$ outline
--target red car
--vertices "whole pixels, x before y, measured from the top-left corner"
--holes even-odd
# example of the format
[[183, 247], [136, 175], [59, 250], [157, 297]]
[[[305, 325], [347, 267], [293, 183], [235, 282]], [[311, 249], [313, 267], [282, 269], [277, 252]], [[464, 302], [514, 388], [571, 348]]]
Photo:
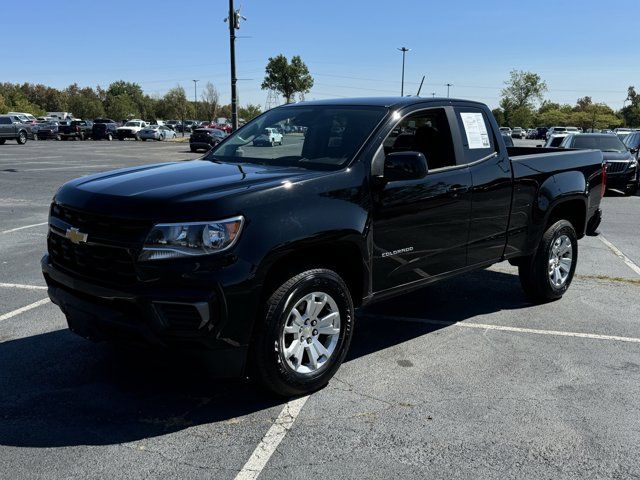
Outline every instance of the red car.
[[208, 128], [221, 130], [228, 134], [232, 133], [232, 126], [229, 124], [219, 124], [212, 122], [211, 124], [204, 126], [204, 125], [198, 128]]

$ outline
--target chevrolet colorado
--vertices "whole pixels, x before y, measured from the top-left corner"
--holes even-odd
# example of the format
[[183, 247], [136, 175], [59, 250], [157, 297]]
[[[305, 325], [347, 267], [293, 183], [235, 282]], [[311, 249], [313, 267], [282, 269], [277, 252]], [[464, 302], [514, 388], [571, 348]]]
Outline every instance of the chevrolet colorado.
[[[270, 109], [223, 140], [199, 160], [148, 165], [82, 177], [66, 184], [57, 191], [50, 208], [48, 250], [41, 263], [50, 298], [66, 315], [71, 330], [89, 339], [123, 341], [205, 353], [224, 376], [253, 375], [278, 394], [297, 395], [323, 387], [335, 373], [346, 355], [354, 330], [354, 308], [505, 260], [517, 265], [524, 292], [536, 303], [560, 299], [570, 285], [576, 267], [579, 238], [598, 227], [606, 175], [601, 151], [506, 147], [494, 118], [487, 106], [471, 101], [409, 97], [305, 102]], [[253, 140], [268, 128], [282, 128], [287, 125], [301, 125], [305, 133], [291, 133], [283, 146], [273, 149], [253, 146]]]

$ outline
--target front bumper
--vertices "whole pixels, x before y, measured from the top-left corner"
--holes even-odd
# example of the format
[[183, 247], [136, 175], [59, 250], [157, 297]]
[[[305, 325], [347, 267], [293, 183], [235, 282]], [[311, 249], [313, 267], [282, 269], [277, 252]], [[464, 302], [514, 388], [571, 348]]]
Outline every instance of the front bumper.
[[96, 341], [106, 340], [155, 348], [177, 350], [186, 353], [206, 357], [209, 372], [221, 377], [236, 377], [243, 375], [247, 354], [247, 347], [220, 338], [220, 329], [227, 319], [225, 298], [221, 290], [211, 285], [200, 289], [175, 287], [170, 288], [139, 286], [129, 288], [125, 291], [92, 283], [76, 277], [52, 264], [48, 255], [44, 255], [41, 262], [44, 277], [47, 283], [49, 298], [65, 313], [70, 330], [83, 337]]
[[140, 137], [138, 132], [117, 130], [116, 133], [117, 138], [136, 138]]
[[613, 173], [607, 173], [606, 187], [614, 189], [621, 189], [623, 190], [627, 188], [638, 184], [638, 176], [637, 167], [625, 172], [612, 174]]

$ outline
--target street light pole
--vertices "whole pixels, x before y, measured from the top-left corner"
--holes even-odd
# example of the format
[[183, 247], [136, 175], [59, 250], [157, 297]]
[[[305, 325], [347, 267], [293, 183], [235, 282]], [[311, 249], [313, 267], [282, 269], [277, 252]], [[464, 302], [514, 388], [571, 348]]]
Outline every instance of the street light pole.
[[450, 96], [450, 87], [453, 86], [452, 84], [448, 83], [446, 84], [447, 88], [447, 98], [451, 97]]
[[194, 84], [194, 116], [196, 117], [198, 116], [197, 107], [197, 82], [200, 80], [194, 80], [196, 79], [193, 80]]
[[230, 39], [230, 59], [231, 81], [231, 105], [232, 127], [234, 131], [238, 128], [237, 109], [237, 97], [236, 84], [237, 80], [236, 75], [235, 52], [235, 37], [236, 17], [233, 0], [229, 0], [229, 15], [228, 19]]
[[405, 58], [406, 52], [410, 51], [410, 49], [405, 47], [398, 48], [398, 50], [402, 52], [402, 75], [401, 92], [401, 96], [404, 96], [404, 82], [405, 62]]

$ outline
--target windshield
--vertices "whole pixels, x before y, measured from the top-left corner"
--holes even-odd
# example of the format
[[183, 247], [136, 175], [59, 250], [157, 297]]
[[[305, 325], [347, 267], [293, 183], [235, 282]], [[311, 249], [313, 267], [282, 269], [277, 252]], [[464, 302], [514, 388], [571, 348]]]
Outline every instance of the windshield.
[[141, 122], [132, 121], [128, 121], [125, 126], [130, 126], [137, 127], [141, 126]]
[[[363, 106], [302, 105], [276, 108], [256, 118], [231, 135], [217, 147], [213, 148], [205, 158], [214, 161], [251, 163], [288, 166], [322, 170], [336, 169], [347, 163], [387, 112], [385, 107]], [[272, 135], [265, 135], [266, 129], [271, 129]]]
[[617, 136], [610, 135], [594, 136], [581, 135], [575, 137], [573, 143], [573, 148], [584, 149], [596, 149], [605, 152], [616, 152], [621, 153], [626, 151], [626, 148]]

